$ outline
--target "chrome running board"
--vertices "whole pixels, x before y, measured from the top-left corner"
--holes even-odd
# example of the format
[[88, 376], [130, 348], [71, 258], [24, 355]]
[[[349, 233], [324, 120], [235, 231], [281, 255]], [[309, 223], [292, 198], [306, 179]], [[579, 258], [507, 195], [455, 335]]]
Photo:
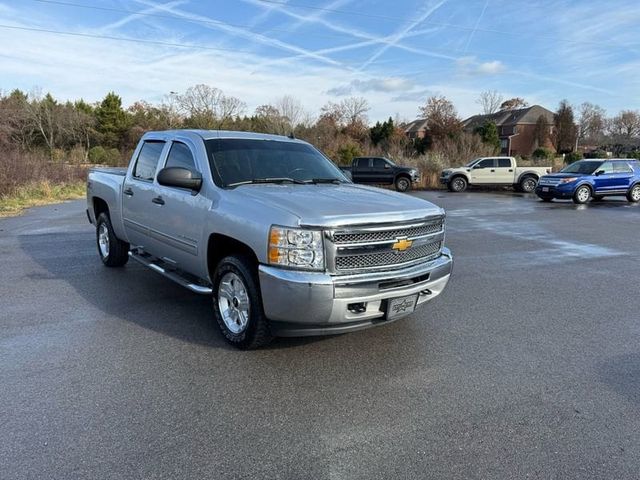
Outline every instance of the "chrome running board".
[[147, 254], [136, 252], [132, 250], [127, 253], [130, 257], [143, 265], [155, 271], [195, 293], [205, 295], [212, 295], [212, 287], [207, 286], [196, 283], [184, 275], [182, 275], [176, 270], [169, 270], [161, 265], [162, 262]]

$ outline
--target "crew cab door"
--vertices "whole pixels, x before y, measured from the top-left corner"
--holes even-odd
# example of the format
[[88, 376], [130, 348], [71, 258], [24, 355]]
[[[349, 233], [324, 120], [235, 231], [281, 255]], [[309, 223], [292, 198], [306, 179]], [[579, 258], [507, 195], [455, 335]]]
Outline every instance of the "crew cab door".
[[371, 183], [393, 183], [393, 170], [390, 164], [383, 158], [372, 158], [371, 175]]
[[[198, 255], [201, 250], [202, 235], [204, 222], [204, 218], [208, 211], [208, 205], [206, 199], [201, 193], [186, 189], [161, 185], [157, 184], [156, 191], [159, 202], [156, 206], [155, 214], [149, 220], [150, 231], [158, 246], [154, 255], [181, 269], [195, 274], [199, 272]], [[200, 172], [205, 171], [198, 161], [197, 148], [189, 139], [174, 140], [168, 145], [166, 159], [161, 165], [159, 169], [170, 167], [181, 167]]]
[[352, 172], [353, 181], [357, 183], [367, 183], [371, 182], [370, 158], [357, 158], [353, 165]]
[[471, 183], [474, 184], [487, 184], [496, 183], [495, 176], [495, 158], [488, 158], [480, 161], [475, 164], [472, 168], [470, 173]]
[[137, 151], [137, 155], [132, 161], [133, 163], [126, 176], [123, 186], [122, 213], [125, 230], [132, 247], [142, 247], [146, 250], [153, 252], [153, 240], [149, 235], [149, 229], [150, 223], [155, 213], [154, 207], [156, 207], [154, 200], [157, 196], [155, 180], [157, 167], [166, 147], [166, 142], [161, 140], [146, 140]]
[[512, 158], [497, 158], [496, 162], [494, 179], [495, 179], [493, 183], [500, 184], [510, 184], [515, 183], [515, 166]]

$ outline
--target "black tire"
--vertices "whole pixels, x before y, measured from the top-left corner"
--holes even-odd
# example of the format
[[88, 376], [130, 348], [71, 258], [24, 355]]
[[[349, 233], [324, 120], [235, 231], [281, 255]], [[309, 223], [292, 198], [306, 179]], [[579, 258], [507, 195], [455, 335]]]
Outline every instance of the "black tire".
[[518, 185], [520, 191], [524, 193], [533, 193], [537, 186], [538, 181], [534, 176], [530, 175], [525, 175], [520, 181]]
[[456, 176], [449, 181], [448, 186], [449, 190], [456, 193], [463, 192], [467, 189], [468, 183], [465, 177], [461, 176]]
[[99, 255], [104, 265], [108, 267], [123, 267], [128, 261], [129, 257], [128, 253], [130, 247], [129, 243], [120, 240], [116, 236], [107, 213], [101, 213], [98, 217], [96, 223], [96, 241]]
[[407, 192], [411, 190], [411, 179], [405, 176], [400, 176], [396, 178], [395, 183], [395, 189], [400, 192]]
[[640, 202], [640, 184], [636, 184], [631, 188], [627, 194], [627, 200], [632, 203], [635, 203]]
[[590, 188], [586, 185], [580, 185], [574, 193], [573, 198], [574, 203], [579, 204], [584, 204], [588, 203], [591, 198], [592, 192]]
[[[228, 343], [240, 349], [256, 349], [269, 343], [273, 337], [271, 333], [268, 321], [264, 313], [263, 306], [257, 273], [257, 266], [251, 258], [245, 255], [232, 255], [222, 259], [217, 266], [213, 278], [213, 302], [214, 316], [221, 331]], [[220, 304], [220, 285], [223, 279], [230, 278], [239, 278], [248, 297], [248, 319], [245, 326], [235, 332], [231, 330], [225, 321]], [[241, 304], [235, 306], [241, 308]]]

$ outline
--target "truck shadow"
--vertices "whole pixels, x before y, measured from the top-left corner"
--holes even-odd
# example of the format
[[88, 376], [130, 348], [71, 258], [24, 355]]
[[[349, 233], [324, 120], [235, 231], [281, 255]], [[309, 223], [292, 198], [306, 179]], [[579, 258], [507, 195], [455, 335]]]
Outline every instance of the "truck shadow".
[[[223, 338], [213, 317], [211, 297], [194, 294], [131, 260], [124, 268], [107, 268], [102, 265], [95, 250], [94, 232], [80, 233], [50, 233], [23, 235], [18, 237], [21, 249], [44, 270], [28, 274], [34, 289], [45, 288], [43, 282], [56, 279], [65, 281], [88, 302], [105, 314], [105, 321], [122, 320], [133, 323], [147, 329], [187, 342], [218, 348], [234, 350]], [[325, 337], [307, 337], [309, 338], [277, 339], [268, 347], [273, 349], [292, 347], [320, 341]], [[86, 315], [96, 315], [89, 308]]]
[[640, 353], [629, 353], [612, 357], [599, 365], [598, 372], [601, 382], [608, 386], [612, 390], [618, 394], [623, 396], [635, 404], [640, 404]]

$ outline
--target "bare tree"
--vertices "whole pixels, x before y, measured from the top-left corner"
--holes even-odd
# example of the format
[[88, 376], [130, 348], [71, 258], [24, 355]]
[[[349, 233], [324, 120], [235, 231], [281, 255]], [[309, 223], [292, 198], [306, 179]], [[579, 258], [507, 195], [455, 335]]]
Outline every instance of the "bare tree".
[[25, 105], [29, 122], [38, 136], [45, 144], [51, 156], [53, 156], [53, 152], [57, 145], [57, 139], [60, 129], [60, 106], [48, 92], [44, 97], [39, 89], [35, 89], [30, 96], [32, 98]]
[[640, 111], [624, 110], [610, 120], [608, 130], [613, 136], [629, 140], [635, 137], [640, 137]]
[[274, 101], [272, 106], [276, 108], [282, 117], [286, 119], [290, 130], [292, 130], [301, 123], [304, 118], [306, 113], [302, 104], [298, 99], [290, 95], [286, 95]]
[[495, 90], [487, 90], [480, 93], [479, 97], [475, 102], [480, 105], [482, 109], [482, 114], [492, 114], [500, 110], [500, 108], [503, 102], [503, 96]]
[[220, 89], [203, 84], [199, 84], [187, 89], [185, 93], [176, 96], [176, 101], [180, 108], [188, 118], [188, 123], [195, 128], [219, 128], [234, 117], [242, 114], [246, 110], [246, 105], [239, 99], [235, 97], [225, 95]]
[[509, 110], [513, 110], [527, 107], [528, 103], [523, 98], [519, 97], [515, 97], [504, 101], [500, 106], [499, 110], [502, 111]]
[[606, 125], [606, 111], [601, 107], [585, 101], [580, 107], [580, 111], [578, 123], [579, 127], [579, 139], [595, 143], [599, 143], [602, 139]]
[[368, 121], [366, 113], [370, 110], [368, 102], [364, 97], [348, 97], [340, 102], [345, 119], [348, 125], [366, 124]]

